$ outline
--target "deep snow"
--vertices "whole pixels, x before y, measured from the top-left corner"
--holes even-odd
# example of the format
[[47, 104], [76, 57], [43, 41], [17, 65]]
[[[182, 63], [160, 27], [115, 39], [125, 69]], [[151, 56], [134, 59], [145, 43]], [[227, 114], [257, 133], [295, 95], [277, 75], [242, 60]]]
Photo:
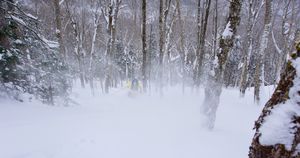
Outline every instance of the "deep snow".
[[[254, 104], [252, 92], [247, 91], [245, 98], [240, 98], [238, 90], [232, 89], [224, 89], [221, 98], [221, 102], [217, 114], [216, 125], [214, 131], [207, 131], [201, 128], [200, 106], [204, 96], [202, 91], [193, 94], [189, 89], [184, 96], [179, 88], [171, 88], [167, 89], [163, 98], [157, 96], [154, 91], [151, 95], [139, 95], [135, 98], [127, 97], [128, 89], [117, 89], [107, 96], [96, 91], [96, 96], [92, 97], [89, 89], [76, 88], [71, 96], [80, 104], [68, 107], [60, 106], [51, 106], [43, 105], [36, 101], [21, 103], [0, 99], [0, 158], [201, 158], [240, 158], [247, 157], [248, 149], [254, 133], [252, 129], [255, 121], [261, 112], [262, 107]], [[269, 93], [264, 97], [263, 104], [272, 92], [272, 87], [264, 91]]]

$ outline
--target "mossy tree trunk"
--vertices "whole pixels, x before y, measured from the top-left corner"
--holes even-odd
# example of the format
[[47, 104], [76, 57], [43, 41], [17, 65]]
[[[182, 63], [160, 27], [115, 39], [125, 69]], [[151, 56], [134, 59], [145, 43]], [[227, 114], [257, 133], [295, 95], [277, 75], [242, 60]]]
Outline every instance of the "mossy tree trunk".
[[[299, 79], [299, 73], [297, 76], [296, 70], [292, 63], [298, 58], [300, 57], [300, 41], [297, 40], [296, 48], [296, 52], [291, 55], [292, 59], [288, 63], [283, 74], [282, 73], [281, 78], [277, 87], [269, 101], [266, 104], [260, 116], [256, 122], [255, 121], [255, 126], [256, 132], [252, 141], [249, 153], [249, 158], [285, 158], [300, 157], [299, 149], [297, 149], [300, 142], [300, 118], [295, 112], [291, 118], [290, 123], [297, 126], [291, 127], [287, 126], [283, 128], [293, 128], [295, 132], [291, 141], [292, 143], [290, 150], [284, 144], [264, 145], [260, 140], [261, 136], [264, 134], [261, 128], [266, 121], [266, 117], [272, 114], [273, 109], [287, 105], [283, 104], [294, 98], [291, 98], [291, 88], [295, 85], [295, 81]], [[300, 95], [300, 89], [297, 89], [296, 95]], [[296, 106], [299, 106], [299, 102], [295, 102]], [[269, 122], [273, 120], [268, 119]], [[298, 36], [299, 38], [299, 33]]]

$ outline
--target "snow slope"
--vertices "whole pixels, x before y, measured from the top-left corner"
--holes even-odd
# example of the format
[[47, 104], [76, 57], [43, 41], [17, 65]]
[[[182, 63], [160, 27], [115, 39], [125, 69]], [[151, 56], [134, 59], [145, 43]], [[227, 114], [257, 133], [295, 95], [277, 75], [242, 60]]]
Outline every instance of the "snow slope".
[[127, 89], [118, 89], [107, 95], [100, 94], [92, 97], [89, 90], [77, 88], [72, 96], [80, 105], [68, 107], [54, 107], [43, 105], [38, 102], [19, 103], [6, 100], [0, 100], [0, 158], [200, 158], [240, 158], [247, 157], [248, 149], [254, 132], [252, 128], [263, 106], [254, 105], [252, 93], [248, 92], [245, 98], [240, 99], [238, 90], [225, 89], [221, 98], [221, 104], [218, 110], [215, 130], [209, 131], [201, 130], [201, 118], [199, 109], [203, 99], [203, 91], [198, 94], [188, 92], [182, 96], [180, 88], [170, 88], [162, 99], [155, 94], [149, 95], [140, 95], [134, 98], [127, 97]]

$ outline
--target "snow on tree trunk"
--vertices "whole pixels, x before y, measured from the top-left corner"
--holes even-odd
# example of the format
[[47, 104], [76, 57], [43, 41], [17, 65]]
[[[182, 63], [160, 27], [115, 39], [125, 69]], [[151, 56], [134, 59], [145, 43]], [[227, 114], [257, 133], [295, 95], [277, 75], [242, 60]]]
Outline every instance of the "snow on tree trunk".
[[247, 24], [247, 28], [246, 47], [245, 47], [246, 49], [243, 56], [243, 63], [241, 77], [239, 86], [240, 88], [241, 95], [244, 97], [247, 86], [248, 78], [248, 70], [250, 59], [253, 49], [253, 28], [258, 15], [259, 11], [262, 7], [264, 3], [263, 0], [260, 5], [260, 6], [255, 8], [255, 4], [259, 3], [258, 2], [257, 0], [256, 1], [252, 0], [249, 0], [248, 15]]
[[105, 85], [105, 92], [108, 93], [109, 93], [109, 89], [113, 86], [114, 82], [116, 79], [116, 75], [113, 74], [115, 74], [113, 64], [115, 55], [116, 47], [115, 49], [116, 31], [116, 27], [118, 15], [121, 3], [122, 3], [122, 0], [116, 0], [114, 1], [110, 1], [109, 5], [107, 7], [107, 11], [104, 16], [107, 23], [107, 33], [109, 38], [108, 38], [106, 54], [106, 68]]
[[69, 4], [67, 1], [66, 6], [66, 10], [67, 14], [70, 19], [72, 28], [72, 32], [74, 36], [75, 40], [74, 49], [74, 56], [76, 57], [78, 65], [79, 72], [79, 76], [82, 89], [83, 88], [85, 87], [85, 82], [84, 78], [85, 74], [84, 63], [84, 53], [82, 53], [82, 42], [84, 42], [80, 39], [82, 39], [82, 34], [80, 33], [84, 30], [81, 30], [79, 26], [78, 27], [79, 23], [75, 18], [73, 14], [72, 16], [71, 9], [69, 6]]
[[177, 9], [178, 15], [178, 20], [180, 28], [180, 43], [178, 48], [180, 53], [181, 63], [180, 67], [182, 75], [182, 91], [184, 95], [185, 89], [186, 76], [185, 65], [185, 49], [184, 51], [185, 39], [184, 30], [182, 17], [181, 14], [181, 2], [180, 0], [176, 0]]
[[263, 35], [262, 35], [260, 43], [259, 51], [256, 57], [255, 77], [255, 83], [254, 98], [256, 102], [259, 102], [260, 100], [261, 86], [264, 86], [264, 55], [268, 45], [268, 39], [271, 29], [272, 10], [272, 0], [266, 0], [265, 3], [266, 8], [265, 13], [265, 18]]
[[[291, 37], [292, 29], [291, 30], [292, 24], [288, 22], [288, 15], [291, 14], [291, 19], [293, 20], [296, 12], [295, 11], [295, 1], [289, 0], [287, 1], [285, 1], [284, 8], [284, 12], [282, 16], [281, 29], [281, 34], [283, 38], [283, 46], [279, 48], [279, 46], [275, 39], [273, 30], [272, 32], [272, 36], [273, 42], [275, 46], [277, 51], [280, 55], [278, 60], [278, 64], [276, 64], [276, 81], [277, 83], [280, 79], [280, 75], [284, 70], [287, 60], [287, 56], [289, 52], [291, 52], [290, 46], [293, 41]], [[274, 18], [273, 17], [274, 20], [273, 21], [276, 19]]]
[[94, 56], [95, 50], [96, 40], [98, 29], [99, 24], [100, 20], [100, 15], [99, 17], [98, 13], [99, 15], [98, 8], [96, 8], [94, 14], [93, 25], [92, 30], [93, 28], [93, 34], [91, 42], [91, 47], [90, 56], [88, 72], [89, 72], [89, 81], [92, 94], [94, 95], [94, 73], [93, 68], [94, 60]]
[[218, 108], [220, 97], [222, 90], [222, 85], [223, 75], [228, 55], [233, 47], [234, 43], [235, 36], [237, 31], [237, 28], [240, 22], [240, 13], [242, 5], [242, 0], [233, 0], [230, 2], [229, 15], [226, 27], [223, 33], [219, 42], [220, 46], [220, 50], [217, 56], [214, 67], [211, 71], [208, 78], [208, 82], [205, 88], [205, 98], [202, 106], [201, 111], [205, 119], [203, 123], [204, 127], [209, 129], [213, 129], [215, 121], [217, 108]]
[[249, 158], [275, 158], [300, 157], [300, 105], [300, 45], [300, 41], [298, 40], [296, 47], [296, 52], [291, 55], [291, 58], [287, 65], [279, 83], [271, 98], [266, 104], [259, 118], [255, 123], [256, 132], [252, 141], [249, 153]]
[[168, 55], [166, 56], [166, 60], [167, 58], [165, 65], [167, 71], [168, 69], [168, 74], [167, 81], [171, 84], [172, 79], [172, 75], [173, 73], [171, 67], [172, 67], [171, 60], [171, 46], [171, 36], [173, 33], [173, 28], [175, 23], [176, 17], [176, 12], [178, 7], [177, 6], [173, 7], [173, 13], [169, 23], [167, 25], [167, 18], [170, 7], [170, 0], [168, 3], [168, 6], [165, 12], [165, 26], [164, 24], [165, 30], [165, 43], [164, 54]]

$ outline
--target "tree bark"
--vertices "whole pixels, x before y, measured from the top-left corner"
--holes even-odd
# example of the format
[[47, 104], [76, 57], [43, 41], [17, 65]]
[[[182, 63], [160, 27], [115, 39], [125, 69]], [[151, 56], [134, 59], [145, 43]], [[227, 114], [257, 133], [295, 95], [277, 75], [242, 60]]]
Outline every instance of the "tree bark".
[[62, 34], [62, 25], [61, 18], [60, 7], [59, 0], [54, 0], [55, 13], [56, 29], [56, 36], [58, 40], [59, 46], [59, 50], [61, 55], [62, 55], [64, 61], [66, 58], [66, 57], [64, 45]]
[[[209, 14], [210, 8], [211, 0], [206, 0], [205, 3], [205, 13], [204, 18], [201, 19], [200, 34], [199, 41], [198, 45], [199, 45], [197, 56], [197, 61], [196, 82], [196, 86], [199, 87], [200, 83], [200, 78], [203, 70], [202, 69], [204, 56], [205, 54], [205, 40], [207, 27]], [[201, 8], [197, 8], [199, 9], [198, 13], [199, 11], [200, 13], [200, 9]], [[201, 6], [199, 4], [198, 7], [199, 7]], [[200, 1], [199, 2], [200, 4]]]
[[197, 65], [199, 65], [199, 59], [198, 59], [200, 56], [200, 49], [201, 33], [201, 0], [198, 0], [197, 7], [197, 37], [196, 35], [197, 39], [196, 56], [196, 64], [197, 64], [196, 66], [194, 71], [194, 75], [193, 77], [195, 78], [193, 78], [195, 86], [197, 86], [199, 81], [198, 76], [198, 69], [199, 67]]
[[114, 82], [114, 77], [116, 77], [113, 69], [113, 64], [115, 57], [115, 45], [116, 31], [116, 27], [119, 9], [120, 5], [122, 2], [122, 0], [118, 0], [114, 1], [110, 1], [108, 8], [108, 12], [106, 16], [108, 17], [107, 26], [108, 24], [107, 31], [109, 39], [108, 40], [106, 54], [106, 58], [107, 62], [106, 67], [105, 86], [105, 92], [108, 93], [109, 93], [110, 88], [113, 86]]
[[[249, 158], [293, 158], [300, 157], [299, 151], [297, 147], [300, 143], [300, 126], [299, 128], [300, 118], [295, 111], [291, 111], [291, 117], [289, 121], [289, 125], [282, 128], [291, 129], [292, 127], [294, 132], [293, 135], [292, 140], [286, 140], [292, 142], [290, 149], [288, 149], [286, 145], [281, 143], [265, 145], [261, 143], [261, 138], [264, 133], [260, 129], [269, 121], [273, 121], [270, 116], [274, 110], [286, 106], [285, 104], [288, 102], [294, 106], [299, 106], [299, 100], [296, 99], [300, 97], [299, 96], [300, 89], [296, 89], [293, 86], [299, 85], [299, 74], [296, 73], [298, 72], [294, 67], [293, 63], [297, 58], [299, 61], [300, 53], [300, 41], [298, 37], [296, 48], [296, 52], [291, 55], [291, 59], [288, 63], [283, 74], [282, 75], [278, 85], [272, 96], [265, 106], [259, 118], [255, 123], [255, 127], [256, 132], [252, 141], [249, 153]], [[279, 121], [284, 121], [283, 119]], [[265, 118], [269, 117], [269, 119]]]
[[[98, 9], [100, 8], [96, 8], [95, 12], [94, 13], [92, 29], [93, 29], [91, 44], [90, 58], [89, 62], [89, 66], [88, 70], [89, 74], [88, 77], [89, 75], [89, 81], [92, 94], [94, 95], [94, 73], [93, 69], [94, 61], [94, 57], [96, 41], [98, 30], [100, 19], [100, 15], [97, 14], [99, 14]], [[96, 6], [98, 5], [97, 3]]]
[[85, 75], [84, 68], [84, 64], [83, 59], [84, 61], [84, 56], [82, 52], [82, 40], [80, 35], [80, 31], [79, 28], [78, 23], [72, 15], [71, 12], [71, 8], [69, 8], [69, 4], [67, 1], [66, 6], [66, 8], [67, 14], [71, 22], [71, 25], [73, 30], [72, 31], [75, 38], [75, 43], [74, 54], [76, 58], [78, 63], [79, 75], [81, 86], [83, 88], [85, 87], [85, 83], [84, 76]]
[[219, 103], [220, 96], [222, 91], [222, 84], [224, 71], [226, 64], [228, 56], [233, 47], [234, 43], [235, 36], [240, 22], [240, 14], [242, 5], [242, 1], [240, 0], [233, 0], [230, 2], [229, 15], [229, 16], [227, 20], [227, 24], [221, 37], [220, 42], [219, 40], [220, 49], [219, 53], [217, 55], [217, 65], [215, 65], [212, 71], [210, 75], [209, 73], [209, 79], [207, 84], [205, 88], [205, 97], [201, 110], [201, 112], [204, 116], [205, 118], [203, 126], [211, 130], [214, 126], [216, 115], [216, 111], [218, 107]]
[[248, 78], [248, 68], [250, 57], [252, 53], [253, 47], [253, 30], [255, 14], [257, 14], [257, 9], [254, 13], [254, 0], [249, 0], [248, 15], [247, 27], [246, 48], [245, 46], [246, 50], [244, 53], [243, 58], [243, 64], [241, 76], [240, 83], [240, 90], [242, 97], [243, 95], [244, 97], [247, 86]]
[[185, 47], [185, 39], [184, 30], [183, 21], [181, 15], [181, 5], [180, 0], [176, 0], [178, 16], [178, 20], [180, 29], [180, 43], [178, 48], [179, 50], [181, 60], [181, 64], [180, 66], [182, 67], [180, 67], [182, 75], [182, 92], [184, 95], [185, 89], [186, 75], [185, 66], [186, 60], [185, 62], [186, 56], [184, 48], [185, 50], [184, 45]]
[[163, 89], [162, 91], [163, 85], [163, 65], [164, 49], [164, 44], [165, 44], [164, 40], [165, 36], [164, 27], [164, 0], [160, 0], [159, 15], [159, 71], [159, 91], [161, 96], [163, 93]]
[[256, 56], [256, 61], [255, 74], [254, 78], [255, 78], [254, 97], [255, 101], [259, 103], [260, 99], [260, 96], [261, 86], [264, 86], [264, 55], [268, 45], [268, 39], [271, 29], [272, 10], [272, 0], [266, 0], [265, 2], [266, 10], [265, 8], [264, 30], [263, 34], [261, 38], [259, 50], [258, 54]]
[[146, 5], [146, 0], [142, 0], [142, 48], [143, 54], [142, 69], [142, 73], [143, 87], [143, 91], [146, 92], [147, 88], [147, 76], [146, 71], [147, 67], [146, 69], [147, 63], [147, 48], [146, 33], [147, 29], [146, 31], [146, 18], [147, 20], [146, 12], [147, 6], [146, 8], [147, 3]]

